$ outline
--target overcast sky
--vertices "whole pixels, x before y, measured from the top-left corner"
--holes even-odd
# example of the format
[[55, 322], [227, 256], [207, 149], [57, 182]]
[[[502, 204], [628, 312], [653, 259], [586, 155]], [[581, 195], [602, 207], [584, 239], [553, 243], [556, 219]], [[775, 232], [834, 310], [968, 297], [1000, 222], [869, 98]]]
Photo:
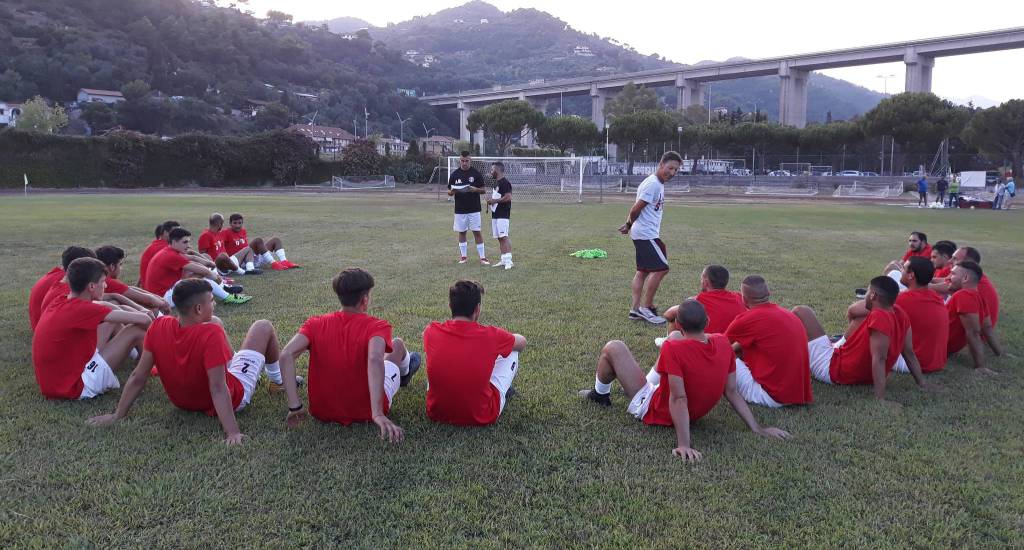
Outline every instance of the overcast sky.
[[[617, 39], [644, 54], [657, 53], [673, 61], [692, 64], [702, 60], [723, 60], [733, 57], [761, 58], [1024, 26], [1024, 9], [1018, 0], [931, 1], [861, 0], [850, 2], [732, 0], [728, 2], [696, 2], [676, 3], [654, 0], [603, 2], [592, 0], [490, 0], [492, 4], [505, 11], [526, 7], [541, 9], [565, 21], [577, 30]], [[999, 102], [1024, 96], [1024, 49], [937, 59], [933, 74], [933, 91], [942, 97], [961, 99], [977, 96]], [[468, 0], [388, 0], [381, 2], [357, 2], [350, 0], [250, 0], [249, 8], [262, 18], [269, 8], [292, 14], [296, 21], [329, 19], [342, 16], [359, 17], [379, 27], [463, 4]], [[904, 87], [904, 65], [900, 63], [823, 71], [827, 74], [879, 91], [902, 92]]]

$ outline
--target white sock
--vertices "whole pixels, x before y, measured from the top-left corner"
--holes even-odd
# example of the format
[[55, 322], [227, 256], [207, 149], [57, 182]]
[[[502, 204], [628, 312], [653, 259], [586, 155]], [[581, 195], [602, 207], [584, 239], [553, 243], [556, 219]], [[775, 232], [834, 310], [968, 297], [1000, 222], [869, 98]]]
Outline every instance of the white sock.
[[285, 261], [287, 260], [284, 249], [283, 248], [276, 250], [276, 254], [280, 262], [281, 261]]
[[264, 252], [261, 256], [266, 263], [272, 263], [276, 260], [274, 258], [269, 251], [265, 252]]
[[399, 367], [400, 375], [403, 376], [407, 375], [409, 371], [410, 362], [411, 358], [411, 353], [407, 350], [404, 357], [398, 366]]
[[475, 245], [478, 253], [478, 257], [482, 259], [486, 257], [485, 254], [485, 245], [483, 243]]
[[512, 262], [512, 253], [505, 253], [507, 254], [502, 254], [502, 261], [507, 264]]
[[215, 298], [222, 300], [226, 298], [229, 294], [222, 286], [211, 280], [207, 279], [207, 281], [211, 288], [213, 294]]
[[463, 257], [467, 257], [468, 243], [464, 242], [460, 242], [459, 244], [460, 256]]
[[264, 367], [266, 373], [269, 379], [273, 382], [279, 384], [283, 383], [279, 362], [277, 361], [271, 363], [266, 363]]
[[659, 385], [661, 376], [656, 370], [656, 367], [652, 367], [646, 376], [647, 382], [654, 386]]
[[251, 271], [255, 269], [254, 263], [250, 261], [251, 262], [246, 262], [245, 266], [245, 270], [247, 271]]
[[595, 383], [594, 390], [599, 394], [606, 395], [610, 394], [611, 390], [611, 384], [606, 384], [601, 382], [599, 378], [595, 377]]

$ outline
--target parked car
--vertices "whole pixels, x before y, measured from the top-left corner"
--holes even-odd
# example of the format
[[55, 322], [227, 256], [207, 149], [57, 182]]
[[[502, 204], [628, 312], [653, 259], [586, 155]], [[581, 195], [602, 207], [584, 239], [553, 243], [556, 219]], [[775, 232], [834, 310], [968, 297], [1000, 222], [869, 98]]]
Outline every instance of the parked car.
[[1001, 180], [999, 173], [995, 171], [986, 171], [986, 185], [994, 185], [998, 184]]
[[872, 177], [877, 177], [880, 175], [879, 174], [875, 172], [865, 171], [860, 173], [861, 176]]
[[793, 175], [787, 170], [777, 170], [775, 171], [769, 172], [768, 176], [788, 176], [786, 177]]
[[731, 171], [731, 175], [736, 176], [750, 176], [752, 173], [750, 169], [732, 169]]
[[839, 176], [860, 176], [863, 174], [859, 171], [855, 170], [844, 170], [838, 173]]

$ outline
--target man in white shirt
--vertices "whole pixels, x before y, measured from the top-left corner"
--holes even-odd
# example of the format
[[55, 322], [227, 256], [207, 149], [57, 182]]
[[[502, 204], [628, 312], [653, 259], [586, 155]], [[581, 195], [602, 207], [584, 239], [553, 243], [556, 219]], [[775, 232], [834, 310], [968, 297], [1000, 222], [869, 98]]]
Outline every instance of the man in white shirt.
[[636, 273], [632, 282], [632, 300], [629, 319], [644, 320], [653, 324], [665, 324], [665, 318], [659, 315], [653, 301], [662, 280], [669, 270], [666, 247], [659, 237], [664, 203], [664, 184], [671, 180], [679, 170], [682, 160], [678, 153], [671, 151], [663, 155], [655, 173], [644, 180], [638, 188], [635, 203], [628, 212], [626, 223], [619, 227], [619, 233], [629, 234], [633, 241], [636, 253]]

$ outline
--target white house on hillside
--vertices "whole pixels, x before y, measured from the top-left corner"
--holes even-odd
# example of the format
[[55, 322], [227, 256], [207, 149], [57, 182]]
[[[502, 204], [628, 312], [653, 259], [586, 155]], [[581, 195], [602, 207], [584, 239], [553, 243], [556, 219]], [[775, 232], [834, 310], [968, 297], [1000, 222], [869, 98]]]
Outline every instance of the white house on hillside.
[[77, 97], [77, 102], [81, 104], [93, 102], [100, 102], [108, 104], [113, 104], [125, 101], [123, 94], [119, 91], [83, 88], [79, 90]]
[[16, 126], [16, 122], [21, 113], [21, 104], [19, 103], [0, 101], [0, 128], [7, 127], [12, 127]]
[[327, 154], [339, 153], [351, 144], [357, 138], [345, 130], [340, 128], [312, 125], [293, 125], [286, 130], [296, 132], [307, 136], [320, 146], [321, 152]]

